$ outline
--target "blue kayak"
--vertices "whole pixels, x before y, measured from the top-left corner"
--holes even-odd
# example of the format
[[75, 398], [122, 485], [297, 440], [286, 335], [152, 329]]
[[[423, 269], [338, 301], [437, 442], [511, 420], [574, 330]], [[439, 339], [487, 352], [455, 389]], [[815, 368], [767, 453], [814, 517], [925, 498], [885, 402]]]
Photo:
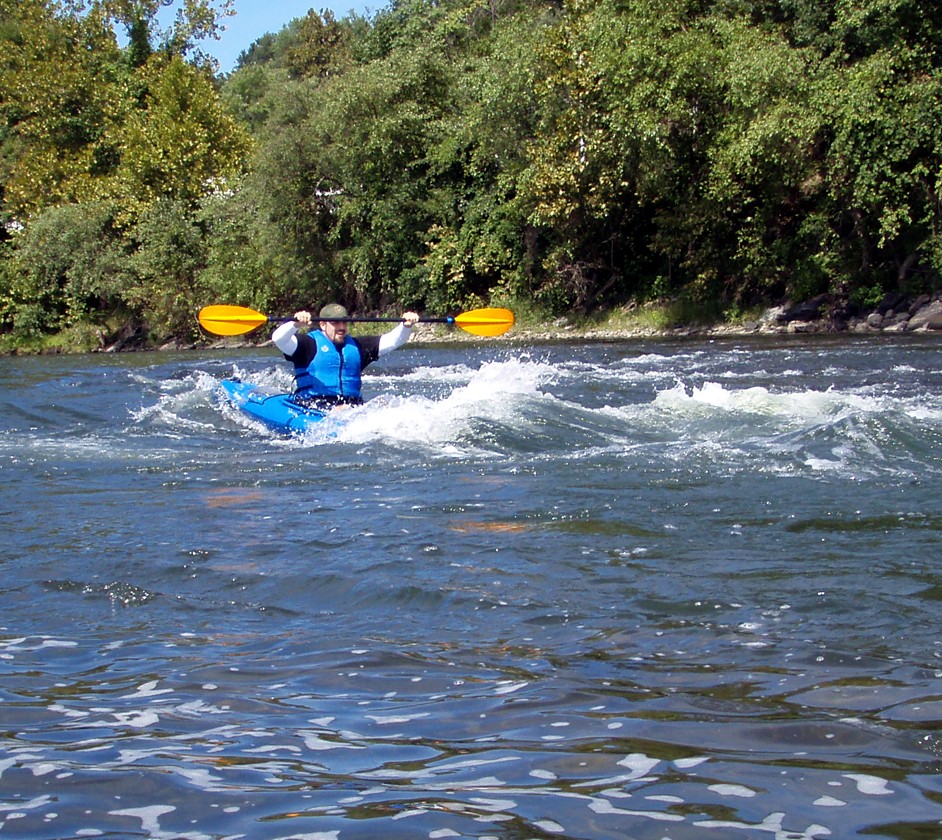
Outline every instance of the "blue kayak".
[[251, 418], [264, 424], [270, 429], [284, 434], [303, 433], [312, 427], [326, 416], [325, 412], [301, 406], [291, 401], [290, 394], [269, 394], [255, 385], [235, 379], [223, 379], [221, 384], [230, 402]]

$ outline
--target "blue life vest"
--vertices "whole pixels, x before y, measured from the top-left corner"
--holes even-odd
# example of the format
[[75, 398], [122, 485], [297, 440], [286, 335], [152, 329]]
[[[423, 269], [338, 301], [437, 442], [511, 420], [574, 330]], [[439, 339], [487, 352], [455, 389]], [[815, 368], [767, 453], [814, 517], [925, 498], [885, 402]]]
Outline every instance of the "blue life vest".
[[341, 351], [322, 331], [318, 330], [308, 334], [316, 343], [317, 352], [307, 367], [296, 367], [294, 371], [298, 390], [305, 396], [312, 395], [341, 397], [347, 399], [360, 399], [361, 389], [362, 358], [356, 341], [348, 336]]

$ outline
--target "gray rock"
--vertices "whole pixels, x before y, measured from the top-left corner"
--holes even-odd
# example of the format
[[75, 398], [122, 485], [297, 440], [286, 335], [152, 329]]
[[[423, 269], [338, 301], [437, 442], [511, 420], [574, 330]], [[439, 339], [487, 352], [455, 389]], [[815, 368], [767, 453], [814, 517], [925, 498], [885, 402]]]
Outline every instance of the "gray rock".
[[936, 300], [921, 307], [910, 319], [908, 323], [907, 330], [912, 331], [922, 329], [942, 329], [942, 301]]

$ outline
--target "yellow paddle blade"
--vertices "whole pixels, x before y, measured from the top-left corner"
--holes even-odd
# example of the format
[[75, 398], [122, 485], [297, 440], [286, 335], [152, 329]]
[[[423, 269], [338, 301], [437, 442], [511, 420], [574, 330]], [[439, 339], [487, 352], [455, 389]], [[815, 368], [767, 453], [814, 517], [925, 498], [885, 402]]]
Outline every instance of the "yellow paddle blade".
[[246, 307], [231, 305], [209, 305], [200, 310], [198, 317], [200, 325], [209, 332], [224, 336], [232, 336], [245, 334], [266, 323], [269, 319], [265, 315]]
[[453, 317], [454, 324], [463, 330], [475, 335], [492, 337], [502, 335], [513, 326], [515, 319], [513, 312], [507, 309], [499, 308], [485, 308], [467, 312]]

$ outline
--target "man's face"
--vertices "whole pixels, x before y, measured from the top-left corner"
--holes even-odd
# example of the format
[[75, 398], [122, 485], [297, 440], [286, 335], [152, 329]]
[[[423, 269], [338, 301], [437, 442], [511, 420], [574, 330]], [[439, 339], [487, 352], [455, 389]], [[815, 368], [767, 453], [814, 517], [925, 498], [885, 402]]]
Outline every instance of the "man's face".
[[319, 325], [322, 332], [334, 343], [339, 345], [343, 343], [347, 334], [347, 329], [348, 325], [346, 321], [321, 321]]

